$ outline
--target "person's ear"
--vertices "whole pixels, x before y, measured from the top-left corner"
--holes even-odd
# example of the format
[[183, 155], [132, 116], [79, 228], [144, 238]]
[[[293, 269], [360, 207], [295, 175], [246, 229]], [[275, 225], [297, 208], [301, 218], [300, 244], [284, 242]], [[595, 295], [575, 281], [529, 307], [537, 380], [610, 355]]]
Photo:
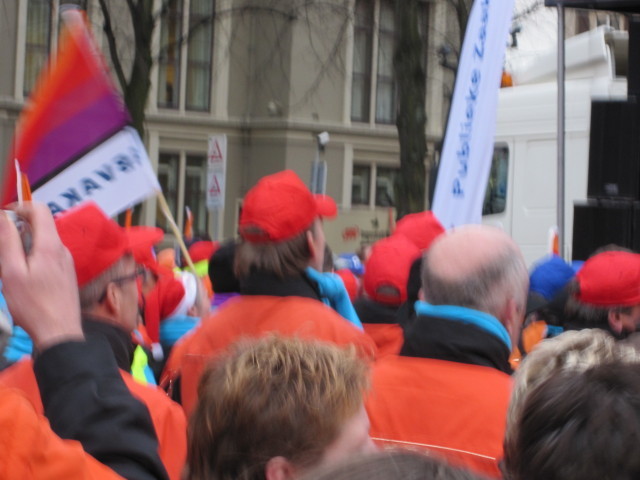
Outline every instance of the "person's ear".
[[418, 299], [421, 301], [425, 301], [425, 297], [424, 292], [422, 287], [421, 287], [418, 292]]
[[265, 467], [265, 480], [290, 480], [294, 478], [296, 470], [292, 463], [284, 457], [280, 456], [270, 458]]
[[120, 291], [116, 283], [110, 282], [112, 283], [108, 283], [105, 292], [105, 298], [103, 304], [109, 313], [114, 313], [118, 312], [120, 307], [121, 301]]
[[622, 320], [621, 316], [619, 312], [614, 310], [609, 310], [608, 315], [608, 323], [612, 331], [619, 335], [622, 332], [623, 328]]
[[306, 233], [306, 239], [309, 250], [312, 258], [316, 256], [313, 232], [311, 230], [307, 230]]
[[515, 348], [518, 344], [524, 318], [524, 309], [520, 307], [515, 299], [511, 297], [507, 301], [504, 307], [500, 320], [509, 334], [512, 344], [512, 348]]

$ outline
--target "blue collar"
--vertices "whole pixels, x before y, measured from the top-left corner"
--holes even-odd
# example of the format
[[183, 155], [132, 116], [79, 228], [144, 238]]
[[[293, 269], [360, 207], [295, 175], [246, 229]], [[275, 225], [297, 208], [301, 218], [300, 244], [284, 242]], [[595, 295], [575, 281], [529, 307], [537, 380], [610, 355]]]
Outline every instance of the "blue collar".
[[499, 339], [511, 350], [512, 346], [510, 337], [504, 326], [493, 316], [487, 313], [463, 307], [450, 305], [432, 305], [423, 301], [417, 301], [415, 304], [415, 310], [418, 315], [432, 316], [460, 322], [466, 324], [471, 324], [493, 335]]

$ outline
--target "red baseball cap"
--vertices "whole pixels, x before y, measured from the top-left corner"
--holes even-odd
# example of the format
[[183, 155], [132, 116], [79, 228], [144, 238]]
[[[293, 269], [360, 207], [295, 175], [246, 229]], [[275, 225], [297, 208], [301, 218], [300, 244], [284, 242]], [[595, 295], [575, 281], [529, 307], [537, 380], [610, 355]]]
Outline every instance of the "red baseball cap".
[[598, 254], [587, 260], [576, 275], [576, 279], [579, 285], [579, 291], [575, 297], [582, 302], [597, 306], [631, 306], [640, 304], [640, 255], [634, 253], [617, 251], [611, 251]]
[[256, 243], [285, 241], [292, 238], [308, 229], [317, 217], [326, 217], [331, 218], [337, 216], [337, 207], [335, 201], [326, 195], [313, 195], [293, 170], [286, 170], [281, 172], [264, 177], [248, 192], [244, 198], [239, 224], [239, 233], [245, 240]]
[[[421, 250], [408, 239], [401, 235], [397, 236], [393, 235], [377, 241], [372, 247], [371, 255], [366, 263], [363, 279], [364, 290], [370, 298], [380, 303], [392, 305], [399, 305], [407, 300], [407, 285], [410, 269], [414, 260], [420, 256]], [[391, 287], [390, 292], [381, 287]], [[394, 289], [397, 293], [393, 293]]]
[[78, 285], [81, 288], [105, 271], [124, 255], [138, 249], [150, 248], [154, 244], [161, 240], [163, 234], [160, 229], [149, 227], [131, 227], [128, 231], [112, 220], [93, 202], [88, 202], [67, 211], [56, 217], [55, 222], [60, 238], [73, 257]]
[[406, 215], [399, 220], [394, 231], [394, 235], [403, 235], [411, 241], [421, 250], [427, 249], [436, 238], [446, 231], [440, 222], [431, 211], [425, 211]]

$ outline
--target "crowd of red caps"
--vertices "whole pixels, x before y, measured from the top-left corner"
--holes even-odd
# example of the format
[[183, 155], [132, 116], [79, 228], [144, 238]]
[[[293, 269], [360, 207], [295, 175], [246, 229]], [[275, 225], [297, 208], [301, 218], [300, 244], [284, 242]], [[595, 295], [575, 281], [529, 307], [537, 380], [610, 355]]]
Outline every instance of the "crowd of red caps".
[[[195, 301], [197, 286], [189, 274], [177, 274], [174, 249], [165, 249], [155, 254], [153, 249], [163, 238], [162, 229], [152, 227], [129, 226], [124, 235], [122, 231], [102, 232], [99, 225], [107, 227], [113, 224], [98, 222], [97, 207], [91, 203], [76, 210], [70, 222], [64, 214], [56, 221], [63, 241], [73, 253], [79, 283], [81, 287], [126, 251], [132, 252], [137, 263], [151, 272], [139, 280], [139, 301], [145, 320], [141, 335], [142, 341], [150, 346], [158, 346], [160, 339], [159, 326], [165, 319], [185, 312]], [[392, 235], [378, 241], [371, 247], [369, 256], [365, 260], [364, 274], [361, 280], [346, 268], [338, 271], [352, 300], [356, 300], [363, 292], [368, 298], [385, 305], [398, 306], [407, 300], [407, 283], [411, 266], [445, 229], [429, 211], [404, 216], [398, 223]], [[300, 180], [291, 170], [261, 180], [261, 188], [251, 190], [244, 200], [246, 206], [239, 229], [243, 238], [256, 242], [262, 240], [255, 235], [267, 236], [263, 240], [276, 241], [285, 239], [307, 226], [309, 215], [331, 218], [337, 215], [336, 203], [326, 195], [308, 196], [310, 204], [300, 208], [299, 197], [296, 193]], [[188, 250], [209, 298], [213, 296], [206, 265], [220, 245], [211, 241], [195, 241]], [[276, 216], [287, 221], [274, 224], [271, 220], [274, 209], [287, 214]], [[87, 231], [94, 237], [91, 241], [86, 241]], [[78, 234], [77, 229], [85, 229], [83, 235]], [[251, 226], [260, 227], [253, 232]], [[277, 188], [277, 195], [272, 191]]]
[[373, 244], [369, 258], [365, 261], [365, 272], [363, 278], [364, 291], [371, 298], [383, 304], [399, 305], [407, 300], [407, 283], [411, 266], [431, 244], [437, 237], [445, 232], [444, 227], [430, 211], [421, 212], [408, 215], [399, 220], [392, 235], [382, 239]]

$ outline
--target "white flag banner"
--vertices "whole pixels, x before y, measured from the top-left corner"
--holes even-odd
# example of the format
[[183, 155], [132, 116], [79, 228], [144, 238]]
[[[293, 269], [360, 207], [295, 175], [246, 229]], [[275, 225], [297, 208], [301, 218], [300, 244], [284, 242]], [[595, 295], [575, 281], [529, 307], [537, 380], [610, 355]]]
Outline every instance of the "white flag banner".
[[211, 135], [209, 138], [207, 170], [207, 187], [206, 204], [209, 209], [221, 209], [224, 208], [226, 176], [227, 148], [227, 140], [226, 135]]
[[136, 131], [131, 127], [126, 127], [68, 166], [61, 172], [33, 192], [33, 199], [47, 204], [54, 215], [89, 200], [98, 204], [108, 216], [113, 216], [157, 193], [161, 189], [144, 147]]
[[514, 6], [514, 0], [475, 0], [468, 20], [442, 153], [432, 207], [432, 211], [446, 228], [467, 224], [481, 222], [483, 202], [492, 160], [494, 140], [498, 94], [505, 50]]

